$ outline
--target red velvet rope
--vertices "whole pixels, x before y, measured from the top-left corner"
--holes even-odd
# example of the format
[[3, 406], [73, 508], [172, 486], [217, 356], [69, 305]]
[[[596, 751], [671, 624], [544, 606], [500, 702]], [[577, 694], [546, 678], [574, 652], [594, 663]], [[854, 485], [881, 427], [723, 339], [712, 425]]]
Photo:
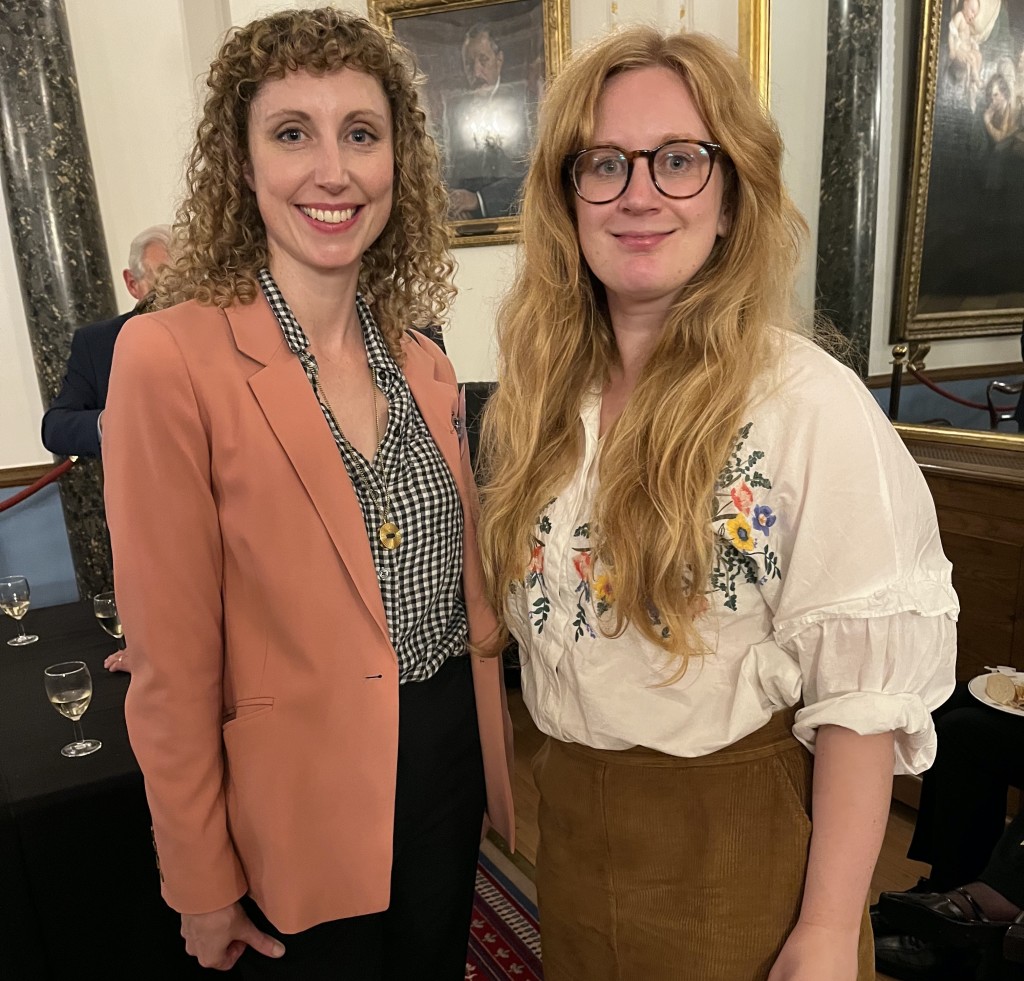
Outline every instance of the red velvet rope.
[[65, 460], [33, 483], [0, 503], [0, 512], [5, 511], [31, 496], [49, 484], [57, 480], [73, 466], [77, 458], [72, 457]]
[[[959, 404], [972, 408], [988, 412], [990, 407], [986, 404], [978, 403], [955, 395], [941, 388], [930, 380], [922, 373], [907, 364], [906, 370], [928, 388], [940, 395]], [[993, 410], [997, 412], [1003, 412], [1012, 411], [1013, 406], [992, 406]]]

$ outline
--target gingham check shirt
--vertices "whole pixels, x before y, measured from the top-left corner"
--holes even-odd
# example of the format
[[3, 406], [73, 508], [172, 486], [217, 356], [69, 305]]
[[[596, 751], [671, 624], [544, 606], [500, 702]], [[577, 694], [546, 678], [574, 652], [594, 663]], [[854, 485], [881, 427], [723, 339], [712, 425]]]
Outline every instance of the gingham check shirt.
[[[462, 586], [463, 511], [456, 485], [414, 401], [404, 375], [388, 351], [370, 311], [360, 295], [355, 301], [370, 367], [389, 404], [388, 423], [378, 450], [378, 469], [348, 443], [329, 410], [321, 403], [321, 410], [331, 430], [359, 502], [376, 571], [392, 644], [398, 657], [400, 683], [427, 680], [451, 657], [466, 652], [468, 629]], [[260, 270], [259, 283], [280, 325], [289, 348], [300, 359], [315, 395], [318, 367], [305, 334], [267, 269]], [[386, 475], [391, 518], [402, 531], [402, 543], [397, 549], [387, 550], [377, 537], [382, 520], [374, 498], [384, 501], [381, 471]], [[366, 479], [373, 481], [373, 493], [366, 487]]]

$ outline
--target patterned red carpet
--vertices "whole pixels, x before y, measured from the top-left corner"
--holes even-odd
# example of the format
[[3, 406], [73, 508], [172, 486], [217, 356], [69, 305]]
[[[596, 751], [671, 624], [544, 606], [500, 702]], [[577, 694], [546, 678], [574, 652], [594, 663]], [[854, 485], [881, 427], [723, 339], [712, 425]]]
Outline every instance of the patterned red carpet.
[[476, 892], [466, 970], [466, 981], [542, 981], [539, 928], [536, 907], [497, 866], [487, 855], [481, 854], [477, 871]]

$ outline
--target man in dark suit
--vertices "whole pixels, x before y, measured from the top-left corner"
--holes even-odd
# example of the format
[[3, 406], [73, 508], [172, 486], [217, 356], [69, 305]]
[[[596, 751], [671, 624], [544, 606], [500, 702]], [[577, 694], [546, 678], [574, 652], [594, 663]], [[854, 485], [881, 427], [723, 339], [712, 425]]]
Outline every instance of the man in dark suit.
[[129, 292], [139, 303], [130, 311], [108, 320], [80, 327], [73, 332], [67, 370], [61, 389], [42, 419], [42, 442], [49, 451], [58, 455], [99, 456], [102, 433], [102, 416], [105, 404], [115, 341], [124, 323], [137, 312], [153, 288], [160, 268], [167, 264], [170, 230], [165, 224], [145, 229], [131, 243], [128, 266], [123, 272], [125, 284]]

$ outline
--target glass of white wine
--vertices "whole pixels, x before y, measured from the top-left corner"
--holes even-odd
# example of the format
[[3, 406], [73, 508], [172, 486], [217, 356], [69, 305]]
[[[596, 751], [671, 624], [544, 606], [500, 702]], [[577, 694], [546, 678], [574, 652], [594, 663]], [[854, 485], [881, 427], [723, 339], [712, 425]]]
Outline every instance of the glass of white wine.
[[79, 720], [89, 706], [93, 692], [91, 675], [86, 664], [80, 661], [71, 661], [49, 666], [44, 671], [45, 688], [53, 708], [73, 722], [76, 739], [61, 749], [61, 754], [67, 757], [86, 756], [100, 749], [102, 744], [98, 739], [84, 739]]
[[7, 641], [9, 646], [21, 646], [33, 643], [38, 640], [38, 636], [26, 633], [21, 621], [28, 609], [30, 601], [30, 589], [27, 580], [23, 575], [0, 578], [0, 608], [6, 614], [15, 619], [18, 625], [19, 635]]
[[93, 599], [94, 613], [100, 625], [107, 633], [118, 641], [118, 649], [124, 649], [123, 630], [115, 602], [115, 595], [113, 591], [107, 591], [95, 595]]

